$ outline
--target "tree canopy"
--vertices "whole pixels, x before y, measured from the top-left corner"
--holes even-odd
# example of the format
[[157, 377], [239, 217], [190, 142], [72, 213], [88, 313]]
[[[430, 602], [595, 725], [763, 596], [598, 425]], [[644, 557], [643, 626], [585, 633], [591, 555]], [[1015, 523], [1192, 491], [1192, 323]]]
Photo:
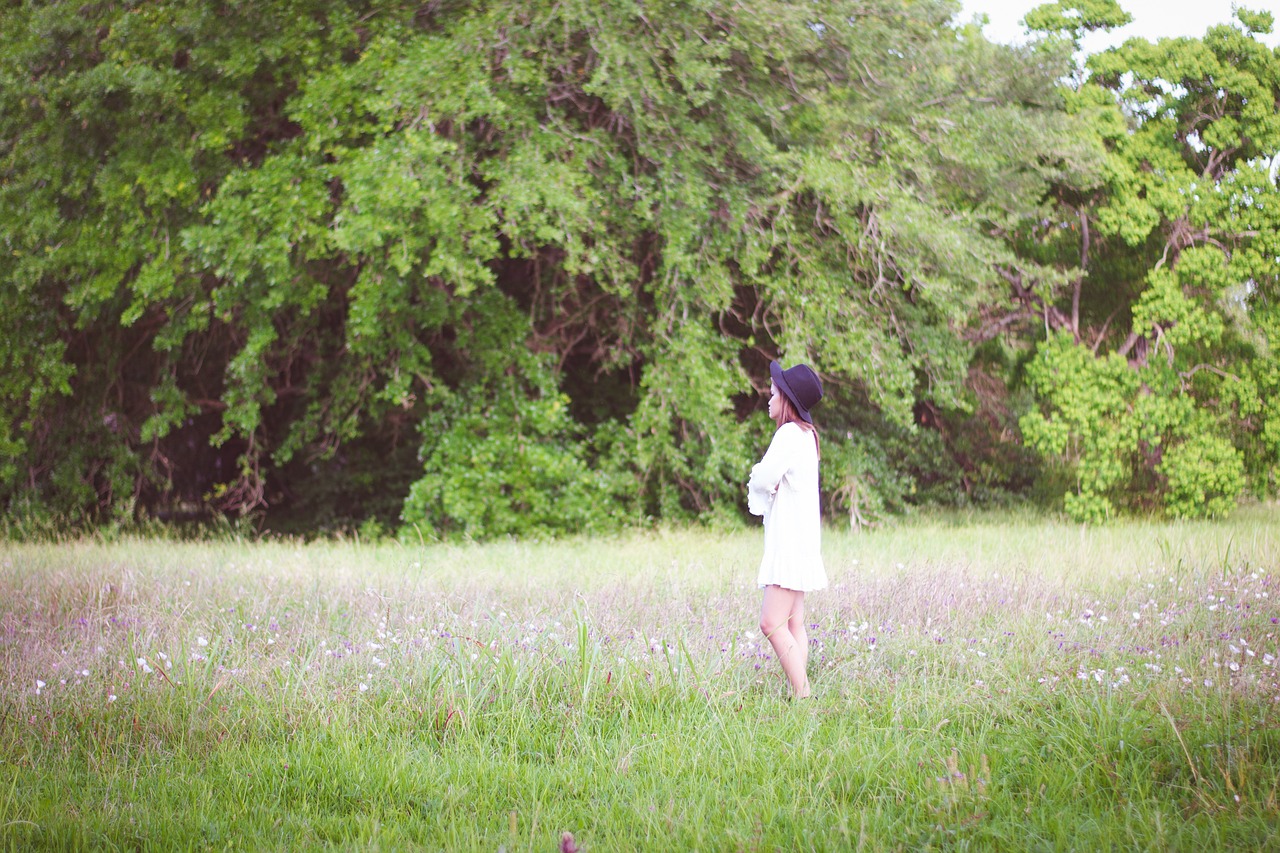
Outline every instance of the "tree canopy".
[[1088, 60], [1089, 79], [1072, 92], [1072, 109], [1108, 149], [1103, 180], [1092, 192], [1064, 201], [1061, 211], [1078, 217], [1079, 228], [1062, 229], [1061, 255], [1080, 258], [1070, 311], [1045, 312], [1050, 334], [1027, 373], [1041, 406], [1020, 421], [1027, 443], [1076, 481], [1064, 498], [1072, 516], [1095, 521], [1122, 509], [1157, 508], [1177, 517], [1218, 516], [1231, 509], [1242, 494], [1270, 495], [1275, 490], [1280, 411], [1272, 404], [1278, 367], [1270, 347], [1280, 269], [1280, 204], [1274, 167], [1280, 158], [1280, 56], [1253, 36], [1271, 32], [1273, 16], [1240, 10], [1237, 23], [1212, 27], [1202, 39], [1165, 39], [1154, 45], [1137, 39]]
[[1124, 22], [1114, 2], [1048, 4], [1027, 20], [1045, 34], [1022, 48], [990, 44], [944, 0], [862, 0], [830, 3], [598, 0], [434, 3], [180, 0], [172, 3], [9, 4], [0, 17], [0, 505], [82, 521], [266, 511], [274, 523], [319, 527], [373, 520], [441, 537], [593, 531], [649, 520], [734, 517], [742, 511], [742, 484], [771, 427], [763, 413], [770, 359], [812, 362], [829, 390], [820, 410], [828, 511], [859, 523], [911, 502], [1043, 498], [1084, 519], [1155, 505], [1174, 515], [1221, 514], [1245, 492], [1272, 492], [1280, 434], [1270, 338], [1277, 284], [1274, 156], [1280, 149], [1280, 58], [1253, 35], [1270, 32], [1271, 16], [1243, 11], [1202, 38], [1132, 43], [1073, 65], [1081, 31]]

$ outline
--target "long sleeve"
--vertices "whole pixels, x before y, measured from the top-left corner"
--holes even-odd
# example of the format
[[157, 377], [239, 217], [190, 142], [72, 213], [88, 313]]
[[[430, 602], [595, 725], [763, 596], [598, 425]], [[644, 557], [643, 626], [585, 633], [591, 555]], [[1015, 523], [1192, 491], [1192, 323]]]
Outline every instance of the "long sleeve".
[[748, 510], [753, 515], [764, 516], [771, 505], [783, 478], [791, 466], [786, 439], [782, 430], [778, 430], [774, 435], [763, 459], [752, 468], [748, 484]]

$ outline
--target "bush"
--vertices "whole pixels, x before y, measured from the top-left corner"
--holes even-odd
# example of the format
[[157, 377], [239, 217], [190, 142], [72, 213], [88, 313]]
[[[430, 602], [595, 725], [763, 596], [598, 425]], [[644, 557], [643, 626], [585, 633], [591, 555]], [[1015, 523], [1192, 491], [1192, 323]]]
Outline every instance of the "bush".
[[1166, 450], [1158, 470], [1168, 481], [1164, 500], [1167, 513], [1176, 518], [1222, 518], [1233, 510], [1245, 486], [1244, 465], [1241, 455], [1228, 441], [1207, 431], [1196, 431], [1178, 444]]
[[407, 528], [419, 527], [440, 539], [460, 534], [476, 539], [507, 535], [534, 536], [600, 531], [617, 527], [627, 501], [619, 499], [614, 477], [590, 466], [590, 446], [568, 413], [568, 398], [551, 388], [525, 389], [515, 380], [504, 382], [495, 394], [485, 387], [467, 395], [457, 395], [423, 423], [424, 440], [421, 454], [425, 475], [411, 485], [401, 516]]

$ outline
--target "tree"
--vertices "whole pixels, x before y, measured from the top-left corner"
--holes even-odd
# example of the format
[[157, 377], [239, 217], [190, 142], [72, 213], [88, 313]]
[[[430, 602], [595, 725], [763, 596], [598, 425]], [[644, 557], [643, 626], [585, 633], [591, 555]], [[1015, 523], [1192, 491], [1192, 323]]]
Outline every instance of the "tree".
[[1100, 519], [1120, 509], [1153, 505], [1178, 517], [1219, 516], [1230, 510], [1247, 487], [1261, 495], [1275, 490], [1277, 412], [1268, 404], [1277, 374], [1269, 343], [1274, 326], [1280, 205], [1267, 170], [1280, 145], [1280, 59], [1254, 36], [1271, 32], [1272, 16], [1238, 10], [1237, 24], [1212, 27], [1203, 39], [1134, 40], [1088, 60], [1089, 77], [1072, 94], [1073, 107], [1108, 149], [1106, 181], [1091, 194], [1064, 200], [1063, 211], [1071, 213], [1038, 239], [1047, 254], [1077, 252], [1079, 272], [1068, 309], [1061, 299], [1042, 298], [1044, 322], [1052, 331], [1029, 370], [1030, 382], [1044, 405], [1021, 420], [1028, 443], [1064, 467], [1075, 485], [1066, 497], [1067, 512], [1080, 519]]
[[195, 504], [237, 513], [291, 501], [324, 515], [315, 495], [405, 498], [403, 520], [436, 535], [489, 535], [603, 527], [642, 517], [681, 518], [733, 513], [766, 425], [758, 414], [771, 357], [812, 360], [828, 379], [828, 476], [835, 491], [867, 476], [881, 449], [910, 443], [924, 412], [940, 423], [980, 408], [972, 366], [981, 324], [1013, 275], [1058, 282], [1064, 274], [1018, 248], [1019, 235], [1047, 214], [1053, 187], [1090, 183], [1101, 153], [1077, 136], [1054, 83], [1067, 67], [1068, 50], [1012, 51], [950, 26], [954, 3], [918, 0], [803, 5], [683, 0], [656, 11], [641, 2], [268, 3], [241, 6], [190, 0], [159, 6], [9, 7], [0, 16], [7, 38], [0, 64], [5, 253], [0, 265], [8, 344], [0, 393], [6, 413], [0, 499], [95, 517]]

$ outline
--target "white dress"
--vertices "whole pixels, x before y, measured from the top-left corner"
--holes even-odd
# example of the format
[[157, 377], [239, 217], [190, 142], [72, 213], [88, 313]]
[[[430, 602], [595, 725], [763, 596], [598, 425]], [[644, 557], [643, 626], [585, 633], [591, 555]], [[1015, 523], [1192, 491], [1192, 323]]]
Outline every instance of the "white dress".
[[763, 515], [765, 544], [758, 575], [758, 586], [776, 585], [788, 589], [805, 592], [825, 588], [828, 582], [820, 552], [821, 523], [820, 517], [817, 444], [815, 435], [794, 423], [787, 423], [778, 428], [763, 459], [753, 467], [748, 484], [748, 509], [753, 515]]

